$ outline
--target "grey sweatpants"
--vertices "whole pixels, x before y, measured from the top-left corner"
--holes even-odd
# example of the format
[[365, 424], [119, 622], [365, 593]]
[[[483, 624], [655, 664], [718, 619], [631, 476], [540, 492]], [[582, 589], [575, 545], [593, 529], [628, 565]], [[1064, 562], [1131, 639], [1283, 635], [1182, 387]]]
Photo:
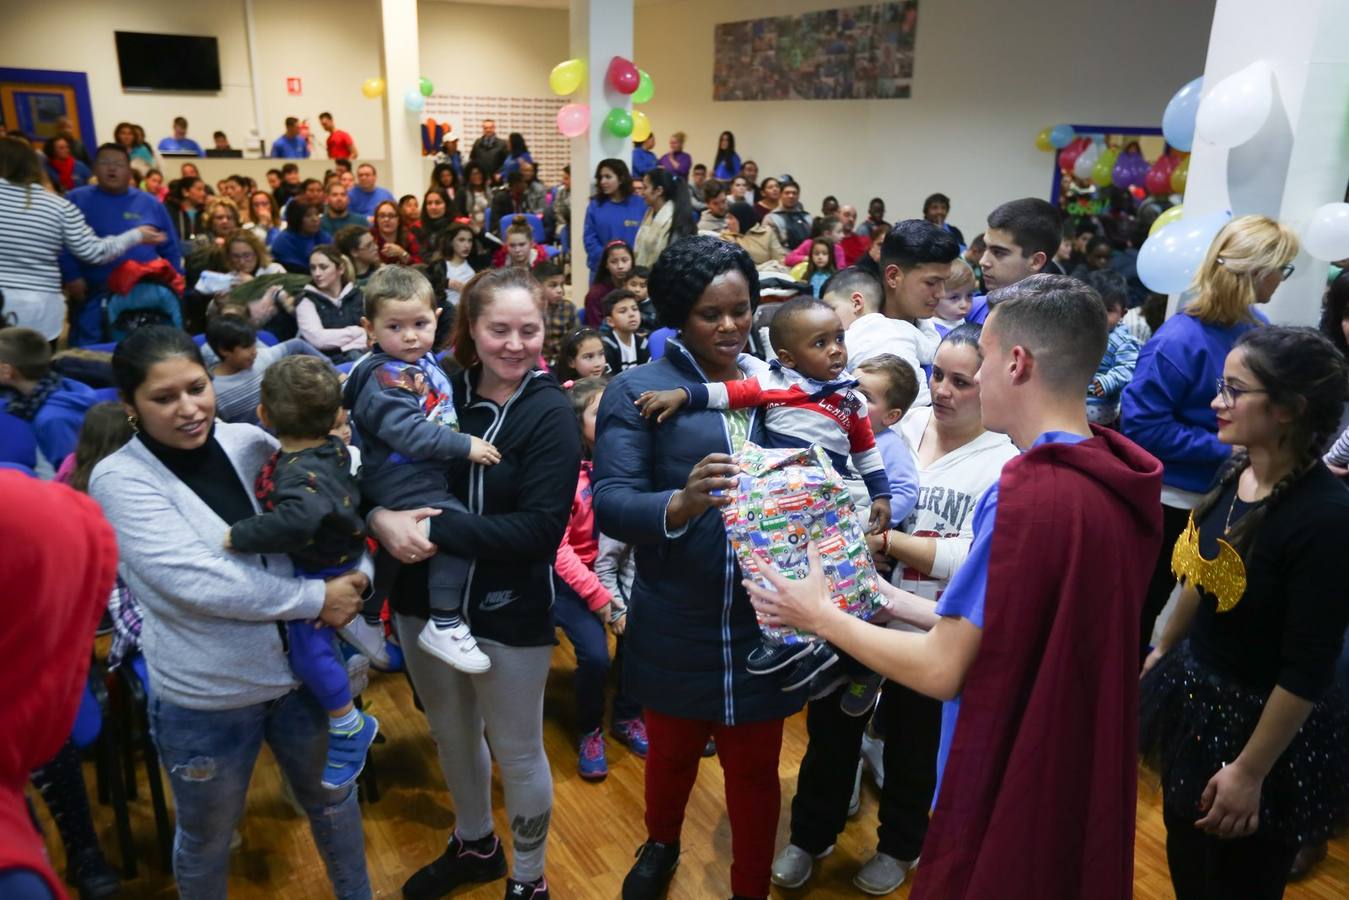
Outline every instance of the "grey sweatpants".
[[[553, 647], [510, 647], [480, 641], [479, 645], [493, 663], [488, 673], [472, 675], [458, 671], [421, 651], [416, 640], [426, 620], [397, 614], [395, 620], [407, 667], [424, 707], [456, 816], [455, 830], [464, 841], [480, 839], [494, 832], [491, 803], [491, 758], [494, 753], [500, 769], [512, 834], [513, 854], [512, 877], [524, 882], [544, 875], [545, 852], [552, 805], [553, 786], [542, 738], [543, 698]], [[485, 734], [491, 739], [490, 752]]]

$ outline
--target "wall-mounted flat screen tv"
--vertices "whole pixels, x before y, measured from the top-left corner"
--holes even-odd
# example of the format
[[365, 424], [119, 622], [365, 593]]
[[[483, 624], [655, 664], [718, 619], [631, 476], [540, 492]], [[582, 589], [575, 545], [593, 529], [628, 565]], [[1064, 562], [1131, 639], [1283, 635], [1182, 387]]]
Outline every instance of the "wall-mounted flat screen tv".
[[126, 32], [116, 31], [115, 36], [122, 87], [126, 90], [141, 91], [217, 91], [221, 89], [218, 43], [216, 37]]

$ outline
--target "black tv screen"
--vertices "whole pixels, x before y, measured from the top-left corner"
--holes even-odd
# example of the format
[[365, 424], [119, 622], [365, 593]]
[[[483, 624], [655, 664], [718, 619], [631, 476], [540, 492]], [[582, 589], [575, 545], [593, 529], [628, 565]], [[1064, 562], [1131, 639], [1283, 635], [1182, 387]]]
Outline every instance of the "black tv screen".
[[158, 90], [169, 91], [217, 91], [221, 90], [218, 44], [216, 37], [125, 32], [117, 31], [115, 35], [121, 81], [124, 89], [142, 91]]

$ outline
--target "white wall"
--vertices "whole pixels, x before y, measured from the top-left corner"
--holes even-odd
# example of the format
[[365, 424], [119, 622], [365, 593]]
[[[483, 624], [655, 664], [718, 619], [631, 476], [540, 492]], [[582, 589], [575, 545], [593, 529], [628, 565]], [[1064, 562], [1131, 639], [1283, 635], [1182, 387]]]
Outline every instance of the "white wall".
[[[722, 129], [735, 131], [742, 157], [756, 159], [763, 175], [789, 171], [804, 184], [806, 205], [814, 210], [826, 192], [862, 206], [873, 194], [886, 198], [892, 218], [918, 214], [923, 196], [938, 190], [953, 196], [952, 221], [973, 236], [994, 204], [1013, 197], [1048, 194], [1051, 158], [1032, 145], [1039, 128], [1063, 121], [1113, 125], [1156, 125], [1172, 92], [1202, 71], [1215, 0], [1109, 2], [1105, 0], [926, 0], [920, 3], [912, 100], [712, 102], [713, 23], [843, 6], [852, 0], [672, 0], [637, 5], [634, 58], [656, 81], [656, 98], [647, 106], [662, 153], [670, 131], [685, 130], [695, 160], [710, 163]], [[145, 0], [115, 4], [70, 0], [63, 4], [7, 3], [5, 65], [87, 70], [100, 140], [122, 119], [142, 123], [153, 142], [169, 132], [173, 115], [186, 114], [200, 143], [221, 127], [238, 146], [253, 122], [241, 0], [217, 3]], [[380, 104], [360, 95], [361, 82], [381, 71], [378, 0], [255, 0], [266, 140], [280, 133], [285, 115], [308, 117], [317, 129], [317, 113], [328, 108], [355, 138], [364, 158], [379, 159], [386, 154]], [[567, 10], [422, 0], [419, 6], [422, 71], [442, 92], [545, 96], [548, 70], [569, 55]], [[219, 95], [125, 94], [118, 79], [112, 32], [117, 29], [216, 35], [220, 40], [223, 88]], [[285, 77], [301, 76], [304, 94], [296, 99], [285, 94]], [[461, 148], [465, 153], [476, 134], [468, 127]], [[402, 104], [399, 90], [388, 101]]]
[[[57, 6], [32, 1], [6, 5], [4, 65], [13, 67], [85, 71], [88, 75], [98, 141], [110, 140], [119, 120], [142, 124], [152, 145], [170, 133], [174, 115], [188, 117], [191, 137], [209, 148], [213, 130], [224, 130], [235, 147], [243, 147], [254, 119], [242, 1], [146, 0], [113, 4], [96, 0], [70, 0]], [[363, 156], [381, 158], [385, 153], [379, 101], [368, 101], [359, 93], [362, 81], [380, 72], [378, 0], [254, 0], [264, 120], [259, 129], [268, 143], [283, 132], [285, 116], [307, 117], [320, 136], [317, 114], [326, 109], [334, 112], [340, 126], [352, 133]], [[218, 94], [122, 91], [113, 32], [118, 30], [215, 36], [219, 42], [222, 89]], [[288, 97], [285, 79], [294, 75], [302, 78], [302, 96]]]
[[637, 6], [634, 61], [653, 76], [656, 98], [645, 107], [657, 136], [657, 153], [664, 153], [670, 131], [684, 130], [693, 159], [711, 164], [720, 130], [733, 130], [741, 157], [756, 159], [762, 176], [788, 171], [803, 183], [806, 207], [816, 211], [825, 193], [864, 208], [871, 195], [885, 198], [891, 219], [920, 215], [924, 196], [938, 190], [953, 197], [951, 220], [970, 237], [982, 231], [986, 214], [1000, 202], [1022, 196], [1049, 196], [1052, 159], [1033, 146], [1038, 129], [1061, 122], [1159, 127], [1163, 107], [1177, 88], [1202, 72], [1215, 0], [1135, 0], [1127, 3], [1093, 0], [920, 0], [912, 99], [778, 102], [712, 102], [713, 24], [850, 5], [851, 0], [688, 0]]

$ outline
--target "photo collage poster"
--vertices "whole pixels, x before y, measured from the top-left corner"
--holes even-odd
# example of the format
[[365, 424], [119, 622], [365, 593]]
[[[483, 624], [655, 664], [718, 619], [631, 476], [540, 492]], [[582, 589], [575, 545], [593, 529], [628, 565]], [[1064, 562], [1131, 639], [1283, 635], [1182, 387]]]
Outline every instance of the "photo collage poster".
[[713, 99], [717, 101], [868, 99], [905, 99], [910, 97], [917, 21], [917, 0], [906, 0], [715, 25]]

